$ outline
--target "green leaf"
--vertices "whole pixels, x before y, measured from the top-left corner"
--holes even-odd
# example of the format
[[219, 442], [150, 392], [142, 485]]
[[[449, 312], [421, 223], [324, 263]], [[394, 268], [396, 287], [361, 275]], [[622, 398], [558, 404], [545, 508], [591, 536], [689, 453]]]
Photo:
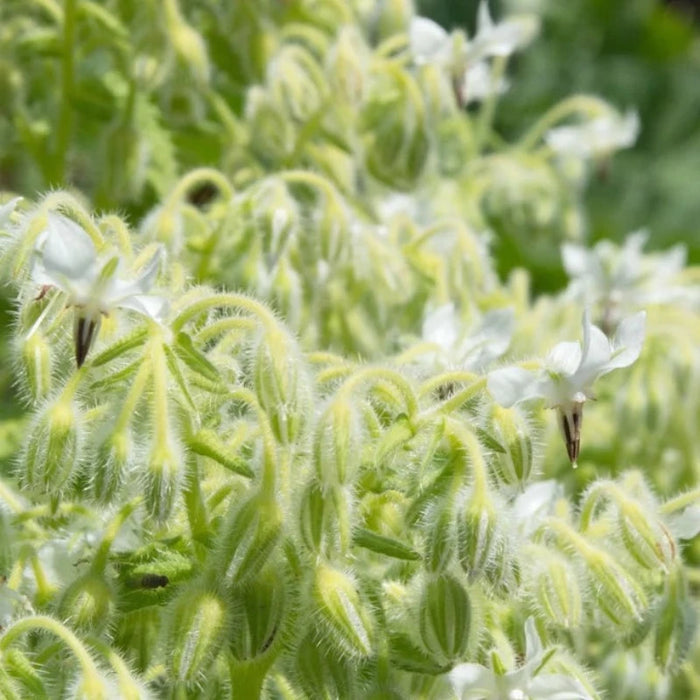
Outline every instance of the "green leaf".
[[383, 554], [389, 557], [403, 560], [414, 561], [420, 559], [420, 555], [407, 545], [393, 538], [384, 536], [367, 529], [361, 528], [357, 528], [353, 534], [353, 543], [358, 546], [369, 550], [379, 554]]

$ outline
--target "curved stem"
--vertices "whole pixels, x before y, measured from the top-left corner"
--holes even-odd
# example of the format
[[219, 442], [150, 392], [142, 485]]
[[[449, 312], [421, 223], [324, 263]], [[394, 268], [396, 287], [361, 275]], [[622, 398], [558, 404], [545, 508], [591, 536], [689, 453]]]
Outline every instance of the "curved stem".
[[231, 307], [245, 311], [259, 318], [266, 327], [276, 327], [278, 323], [273, 313], [263, 304], [242, 294], [228, 293], [217, 293], [191, 303], [182, 310], [174, 319], [172, 323], [172, 330], [176, 333], [181, 330], [187, 322], [202, 312], [218, 307]]

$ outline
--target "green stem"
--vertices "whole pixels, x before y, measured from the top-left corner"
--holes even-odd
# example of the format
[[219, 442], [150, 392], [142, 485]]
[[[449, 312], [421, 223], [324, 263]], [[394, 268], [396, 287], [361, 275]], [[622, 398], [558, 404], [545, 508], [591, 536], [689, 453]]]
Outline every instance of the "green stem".
[[507, 57], [503, 56], [498, 56], [494, 58], [491, 69], [491, 83], [495, 88], [488, 94], [482, 105], [478, 118], [476, 133], [477, 152], [481, 153], [484, 149], [491, 129], [496, 106], [499, 96], [497, 88], [504, 75], [507, 63]]
[[182, 310], [174, 319], [171, 326], [174, 333], [179, 332], [188, 321], [201, 313], [217, 307], [232, 307], [248, 312], [260, 319], [265, 326], [270, 328], [278, 325], [273, 313], [263, 304], [245, 295], [232, 293], [217, 293], [191, 303]]
[[661, 514], [668, 515], [673, 513], [686, 507], [694, 504], [700, 500], [700, 486], [677, 496], [667, 501], [662, 505], [661, 505], [659, 510]]
[[263, 683], [270, 664], [240, 663], [230, 660], [229, 667], [233, 700], [256, 700], [261, 697]]

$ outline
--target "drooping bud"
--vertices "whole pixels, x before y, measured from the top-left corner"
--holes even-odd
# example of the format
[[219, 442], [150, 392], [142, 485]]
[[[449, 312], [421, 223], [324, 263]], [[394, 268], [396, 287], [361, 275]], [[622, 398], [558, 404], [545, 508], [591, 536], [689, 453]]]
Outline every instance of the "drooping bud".
[[459, 560], [463, 570], [467, 573], [472, 581], [484, 573], [494, 554], [498, 538], [498, 522], [496, 505], [488, 489], [472, 489], [467, 498], [457, 517], [457, 543]]
[[287, 608], [287, 593], [284, 579], [275, 568], [268, 567], [245, 586], [234, 590], [231, 603], [232, 617], [231, 631], [229, 637], [230, 648], [233, 655], [239, 662], [248, 662], [255, 661], [279, 645], [282, 635], [282, 628]]
[[215, 581], [224, 576], [234, 584], [241, 584], [256, 575], [269, 558], [279, 541], [282, 529], [282, 512], [276, 500], [255, 494], [241, 505], [233, 504], [219, 533], [218, 544], [211, 557], [210, 572]]
[[425, 563], [428, 570], [434, 573], [443, 572], [448, 566], [455, 551], [455, 541], [453, 507], [452, 499], [447, 497], [439, 500], [431, 506], [429, 517], [430, 525], [427, 533], [425, 555]]
[[148, 460], [145, 478], [144, 496], [146, 506], [150, 514], [159, 521], [165, 521], [172, 512], [179, 494], [184, 471], [183, 452], [168, 441], [164, 443], [157, 442], [153, 445]]
[[661, 568], [667, 572], [675, 561], [678, 549], [673, 536], [662, 522], [652, 513], [645, 513], [641, 505], [630, 498], [625, 498], [619, 501], [619, 524], [622, 542], [627, 550], [640, 565], [647, 569], [655, 570]]
[[313, 482], [307, 488], [302, 497], [300, 508], [300, 531], [305, 544], [312, 553], [317, 554], [323, 553], [325, 546], [329, 539], [332, 520], [330, 514], [332, 508], [330, 500], [323, 492], [322, 488], [317, 482]]
[[319, 618], [330, 637], [338, 646], [339, 652], [356, 657], [368, 657], [373, 651], [373, 631], [370, 617], [350, 576], [324, 563], [318, 563], [314, 574], [313, 597], [318, 609]]
[[253, 365], [252, 370], [256, 394], [262, 406], [268, 415], [272, 429], [277, 439], [284, 444], [294, 442], [300, 435], [305, 426], [311, 408], [309, 389], [310, 383], [306, 375], [304, 363], [296, 343], [280, 329], [268, 328], [262, 335], [253, 352]]
[[21, 365], [24, 372], [32, 401], [38, 401], [47, 397], [51, 389], [51, 357], [50, 346], [42, 332], [39, 329], [21, 341]]
[[40, 494], [55, 494], [66, 488], [76, 473], [82, 455], [81, 422], [77, 407], [70, 401], [59, 400], [43, 407], [36, 416], [27, 434], [25, 447], [20, 464], [20, 474], [22, 479], [33, 492]]
[[91, 463], [90, 484], [93, 495], [98, 502], [109, 503], [116, 498], [123, 483], [133, 451], [132, 441], [127, 430], [121, 430], [108, 436], [97, 448], [94, 459]]
[[331, 698], [347, 698], [358, 697], [358, 674], [355, 665], [341, 653], [336, 653], [335, 649], [326, 645], [321, 645], [313, 633], [309, 633], [300, 641], [296, 656], [296, 668], [300, 683], [307, 697], [318, 697], [319, 689], [323, 689], [324, 697]]
[[528, 426], [520, 411], [516, 408], [507, 409], [494, 404], [492, 411], [492, 423], [496, 440], [503, 449], [495, 452], [494, 461], [500, 478], [506, 485], [522, 487], [529, 480], [535, 460], [532, 428]]
[[93, 572], [89, 572], [75, 580], [64, 590], [58, 605], [58, 614], [61, 619], [69, 622], [71, 626], [85, 632], [100, 633], [110, 622], [115, 610], [115, 593], [102, 575]]
[[336, 398], [328, 407], [317, 424], [315, 441], [314, 460], [317, 476], [320, 482], [326, 486], [345, 485], [353, 481], [362, 457], [361, 447], [362, 437], [360, 422], [353, 405], [349, 400]]
[[199, 676], [207, 670], [221, 649], [230, 625], [227, 600], [215, 592], [190, 587], [184, 590], [176, 599], [170, 609], [166, 624], [166, 648], [170, 650], [169, 659], [170, 672], [175, 680], [188, 685], [197, 682]]
[[468, 593], [455, 577], [449, 574], [442, 574], [427, 580], [421, 596], [419, 610], [419, 626], [422, 643], [431, 655], [445, 663], [458, 660], [465, 652], [469, 639], [471, 619], [471, 607]]

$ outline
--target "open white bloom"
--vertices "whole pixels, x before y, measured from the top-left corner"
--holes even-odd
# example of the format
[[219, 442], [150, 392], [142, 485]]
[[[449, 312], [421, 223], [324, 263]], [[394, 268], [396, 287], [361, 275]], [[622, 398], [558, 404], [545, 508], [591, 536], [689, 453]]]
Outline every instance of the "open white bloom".
[[604, 327], [618, 320], [619, 314], [652, 304], [685, 303], [696, 304], [700, 298], [700, 288], [683, 286], [678, 283], [678, 278], [685, 266], [686, 250], [683, 245], [677, 245], [664, 252], [644, 254], [643, 248], [648, 238], [647, 231], [638, 231], [627, 236], [622, 247], [608, 240], [599, 241], [591, 250], [575, 244], [563, 244], [562, 257], [565, 269], [571, 279], [567, 294], [589, 306], [599, 306], [602, 314]]
[[508, 57], [517, 50], [529, 44], [537, 34], [539, 27], [536, 15], [514, 15], [496, 24], [491, 17], [486, 0], [482, 0], [478, 8], [476, 33], [468, 48], [468, 56], [471, 61], [477, 61], [485, 57]]
[[449, 678], [457, 697], [461, 700], [473, 699], [477, 700], [592, 700], [592, 696], [578, 679], [559, 673], [547, 673], [544, 669], [556, 650], [545, 650], [536, 629], [534, 621], [531, 616], [525, 623], [526, 652], [524, 663], [513, 671], [500, 673], [479, 664], [469, 663], [457, 665], [449, 674]]
[[77, 365], [81, 366], [98, 332], [102, 316], [118, 308], [131, 310], [160, 322], [168, 305], [164, 298], [147, 293], [154, 283], [160, 263], [161, 251], [157, 252], [136, 278], [126, 280], [120, 276], [122, 263], [119, 256], [100, 258], [91, 238], [78, 224], [60, 214], [48, 213], [48, 227], [38, 237], [36, 249], [36, 259], [33, 275], [34, 282], [45, 288], [55, 286], [68, 296], [67, 305], [76, 307], [75, 326], [75, 344]]
[[508, 407], [520, 402], [538, 398], [544, 398], [548, 406], [557, 408], [569, 458], [575, 466], [579, 453], [583, 403], [593, 396], [592, 386], [596, 379], [613, 370], [631, 365], [640, 355], [645, 333], [646, 312], [642, 311], [624, 320], [619, 326], [612, 343], [599, 328], [591, 324], [587, 310], [583, 317], [583, 346], [577, 342], [564, 342], [557, 345], [549, 352], [541, 369], [533, 371], [518, 367], [503, 368], [490, 373], [487, 382], [489, 392], [499, 404]]
[[471, 370], [481, 369], [500, 356], [506, 351], [510, 343], [513, 329], [514, 317], [513, 309], [509, 308], [489, 311], [471, 328], [465, 327], [461, 321], [453, 303], [448, 303], [434, 310], [425, 317], [422, 329], [423, 341], [435, 346], [434, 361], [441, 367], [458, 367]]
[[508, 89], [509, 85], [508, 81], [504, 78], [494, 79], [494, 75], [489, 65], [486, 61], [479, 61], [469, 65], [464, 74], [461, 89], [464, 105], [481, 101], [487, 98], [493, 94], [499, 95], [503, 93]]
[[452, 59], [452, 44], [450, 36], [442, 27], [435, 22], [425, 17], [416, 16], [412, 18], [409, 29], [409, 47], [415, 63], [421, 65], [434, 63], [448, 65]]
[[582, 124], [558, 127], [550, 130], [545, 136], [545, 141], [550, 148], [559, 155], [579, 158], [583, 160], [593, 159], [601, 160], [610, 156], [614, 151], [630, 147], [635, 143], [640, 129], [639, 118], [635, 111], [628, 111], [625, 115], [621, 116], [611, 111], [608, 115], [601, 116]]

